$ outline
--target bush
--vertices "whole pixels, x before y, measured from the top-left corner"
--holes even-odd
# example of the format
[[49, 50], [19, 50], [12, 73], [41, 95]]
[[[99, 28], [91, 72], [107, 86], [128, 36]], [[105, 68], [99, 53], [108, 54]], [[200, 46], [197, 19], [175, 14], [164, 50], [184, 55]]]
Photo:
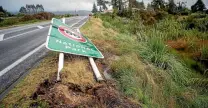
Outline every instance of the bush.
[[203, 59], [208, 59], [208, 45], [203, 45], [201, 51], [201, 58], [199, 59], [205, 60]]
[[39, 20], [51, 20], [54, 16], [54, 14], [46, 12], [41, 12], [43, 13], [38, 13], [33, 15], [33, 17], [34, 17]]
[[192, 15], [188, 17], [185, 21], [186, 25], [186, 29], [198, 29], [198, 30], [203, 32], [208, 31], [208, 15], [204, 14], [192, 14]]
[[0, 25], [1, 27], [6, 26], [14, 25], [18, 23], [18, 19], [16, 18], [8, 18], [10, 19], [6, 19], [0, 23]]
[[26, 15], [23, 13], [19, 13], [15, 16], [20, 17], [22, 17]]
[[26, 15], [19, 20], [23, 22], [28, 21], [36, 19], [31, 15]]
[[158, 11], [160, 10], [156, 11], [155, 19], [157, 20], [161, 20], [167, 17], [168, 15], [168, 13], [164, 11]]
[[4, 19], [2, 18], [0, 18], [0, 23], [4, 21]]
[[151, 25], [156, 23], [155, 15], [156, 15], [153, 11], [149, 11], [141, 10], [139, 14], [140, 14], [141, 19], [143, 20], [143, 24], [146, 25]]

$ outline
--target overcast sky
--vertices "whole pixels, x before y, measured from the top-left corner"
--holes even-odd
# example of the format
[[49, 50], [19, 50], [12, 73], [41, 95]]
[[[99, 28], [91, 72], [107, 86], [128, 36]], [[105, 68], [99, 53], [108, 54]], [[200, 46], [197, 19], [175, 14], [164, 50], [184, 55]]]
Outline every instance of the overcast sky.
[[[19, 10], [21, 6], [25, 6], [27, 4], [42, 4], [44, 7], [46, 11], [62, 11], [77, 10], [87, 10], [91, 11], [92, 9], [93, 3], [97, 0], [0, 0], [0, 5], [1, 5], [7, 10], [11, 12], [19, 11]], [[194, 2], [195, 4], [196, 0], [175, 0], [176, 2], [179, 1], [187, 1], [187, 6], [190, 7]], [[152, 1], [153, 0], [143, 0], [145, 2], [145, 4]], [[203, 0], [206, 5], [208, 6], [208, 0]], [[139, 0], [137, 1], [143, 1], [141, 0]], [[167, 1], [169, 0], [165, 0]]]

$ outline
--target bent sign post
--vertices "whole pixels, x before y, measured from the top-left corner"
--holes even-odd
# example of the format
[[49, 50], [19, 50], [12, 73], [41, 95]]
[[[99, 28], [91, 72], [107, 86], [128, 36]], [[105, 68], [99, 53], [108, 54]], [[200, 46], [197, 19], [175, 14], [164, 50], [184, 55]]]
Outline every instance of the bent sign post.
[[64, 23], [66, 21], [61, 22], [61, 20], [53, 18], [51, 23], [53, 24], [50, 27], [47, 39], [46, 46], [49, 50], [61, 52], [59, 56], [59, 64], [62, 64], [62, 65], [60, 65], [58, 71], [57, 80], [60, 80], [60, 76], [59, 74], [61, 70], [63, 67], [63, 58], [65, 58], [61, 56], [61, 54], [66, 53], [77, 55], [85, 56], [89, 57], [90, 62], [97, 78], [97, 80], [103, 80], [102, 76], [100, 74], [94, 61], [92, 57], [97, 58], [104, 58], [104, 56], [102, 54], [91, 41], [84, 36], [79, 31], [75, 31], [70, 27]]
[[52, 24], [49, 31], [49, 35], [47, 39], [46, 46], [49, 49], [53, 51], [63, 52], [66, 53], [78, 55], [90, 57], [99, 58], [104, 58], [104, 56], [102, 54], [91, 41], [81, 34], [73, 30], [67, 25], [61, 22], [60, 20], [56, 19], [52, 19]]

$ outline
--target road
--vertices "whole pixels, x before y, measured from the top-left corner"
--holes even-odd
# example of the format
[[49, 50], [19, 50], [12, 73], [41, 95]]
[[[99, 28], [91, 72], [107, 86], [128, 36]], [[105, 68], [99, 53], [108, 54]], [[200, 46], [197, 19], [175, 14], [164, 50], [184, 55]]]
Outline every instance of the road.
[[[46, 38], [49, 30], [50, 22], [42, 22], [44, 23], [40, 23], [23, 26], [8, 29], [0, 30], [0, 95], [1, 93], [0, 100], [3, 95], [5, 95], [5, 89], [7, 89], [12, 88], [12, 87], [17, 80], [26, 75], [24, 74], [28, 72], [30, 68], [31, 68], [39, 62], [46, 55], [48, 51], [45, 47], [44, 43], [46, 42]], [[74, 17], [68, 18], [66, 20], [66, 24], [73, 27], [77, 28], [83, 25], [85, 21], [89, 18], [85, 16], [76, 16], [78, 17]]]

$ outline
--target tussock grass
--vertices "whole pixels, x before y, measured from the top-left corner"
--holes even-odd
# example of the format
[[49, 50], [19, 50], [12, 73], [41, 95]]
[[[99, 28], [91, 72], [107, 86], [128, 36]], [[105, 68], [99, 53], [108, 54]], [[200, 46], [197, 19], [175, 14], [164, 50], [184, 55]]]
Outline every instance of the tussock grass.
[[[101, 15], [100, 17], [103, 21], [103, 25], [113, 29], [120, 33], [117, 37], [124, 40], [118, 40], [124, 42], [128, 40], [128, 44], [126, 45], [118, 44], [119, 49], [127, 48], [126, 53], [122, 52], [121, 57], [118, 61], [113, 62], [112, 66], [114, 78], [118, 81], [119, 87], [122, 92], [128, 96], [132, 97], [143, 104], [143, 107], [177, 107], [182, 107], [187, 108], [200, 105], [206, 106], [205, 100], [208, 98], [205, 91], [201, 92], [203, 88], [199, 88], [193, 85], [198, 83], [194, 78], [202, 79], [203, 78], [200, 74], [195, 73], [176, 55], [165, 45], [165, 41], [170, 40], [175, 40], [180, 38], [190, 39], [201, 33], [199, 31], [185, 30], [183, 25], [171, 18], [167, 18], [159, 22], [152, 26], [144, 26], [142, 25], [138, 27], [138, 23], [135, 23], [135, 29], [131, 20], [129, 18], [125, 26], [118, 26], [123, 23], [121, 18], [115, 19], [110, 20], [110, 16]], [[126, 32], [121, 32], [125, 27], [134, 29], [136, 30], [129, 30]], [[206, 84], [206, 80], [202, 80], [202, 85]], [[120, 22], [116, 21], [120, 19]]]

